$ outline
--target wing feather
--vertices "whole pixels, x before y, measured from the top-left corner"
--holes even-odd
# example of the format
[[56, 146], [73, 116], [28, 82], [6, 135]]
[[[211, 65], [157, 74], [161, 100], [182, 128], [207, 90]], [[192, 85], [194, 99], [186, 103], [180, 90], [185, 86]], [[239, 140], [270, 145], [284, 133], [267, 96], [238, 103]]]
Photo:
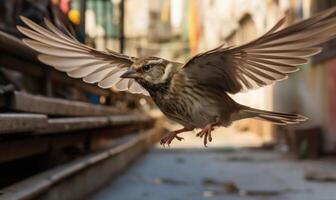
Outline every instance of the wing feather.
[[91, 64], [87, 66], [77, 68], [67, 73], [70, 77], [77, 78], [85, 77], [97, 71], [105, 69], [111, 68], [110, 64], [107, 64], [103, 62], [99, 62], [96, 64]]
[[43, 52], [48, 55], [64, 57], [81, 57], [79, 56], [86, 57], [93, 57], [92, 55], [88, 55], [87, 52], [78, 50], [73, 48], [69, 49], [61, 48], [44, 44], [40, 42], [37, 42], [33, 40], [29, 39], [22, 39], [23, 43], [24, 43], [28, 46], [38, 51], [39, 52]]
[[240, 91], [262, 87], [287, 78], [288, 74], [297, 71], [300, 65], [306, 64], [311, 56], [315, 55], [321, 52], [321, 44], [332, 39], [336, 38], [336, 6], [305, 20], [283, 29], [279, 28], [286, 22], [284, 17], [262, 36], [246, 44], [236, 47], [225, 47], [221, 46], [212, 50], [197, 55], [190, 59], [182, 68], [182, 73], [186, 74], [188, 78], [197, 80], [196, 83], [203, 84], [215, 84], [217, 88], [220, 88], [229, 93], [236, 93]]
[[88, 48], [84, 45], [78, 42], [74, 42], [67, 37], [63, 34], [59, 34], [58, 36], [60, 37], [55, 37], [55, 34], [40, 26], [35, 23], [27, 18], [23, 17], [22, 16], [22, 21], [30, 28], [37, 33], [38, 33], [52, 40], [69, 46], [69, 45], [74, 47], [79, 48], [87, 49]]
[[76, 78], [81, 78], [88, 83], [98, 83], [98, 86], [104, 88], [109, 88], [115, 86], [116, 90], [123, 91], [127, 90], [132, 93], [142, 93], [148, 96], [148, 92], [136, 82], [120, 78], [120, 75], [125, 72], [128, 67], [130, 67], [137, 58], [130, 57], [113, 51], [105, 52], [94, 49], [79, 42], [70, 34], [66, 34], [61, 31], [48, 20], [44, 19], [45, 27], [43, 27], [24, 17], [20, 18], [28, 27], [16, 26], [19, 31], [30, 39], [23, 39], [24, 43], [31, 48], [41, 53], [38, 57], [39, 60], [44, 63], [52, 66], [58, 70], [65, 72], [71, 77]]
[[85, 77], [84, 78], [83, 80], [88, 83], [96, 83], [101, 81], [105, 78], [106, 78], [107, 75], [110, 75], [119, 71], [119, 69], [117, 68], [105, 68], [107, 69], [103, 69], [95, 72]]
[[129, 79], [123, 79], [121, 80], [117, 83], [115, 85], [116, 89], [120, 91], [124, 91], [129, 89], [128, 84], [129, 86]]
[[117, 82], [121, 80], [120, 76], [127, 70], [125, 69], [123, 69], [118, 71], [114, 73], [112, 73], [110, 74], [98, 83], [99, 86], [103, 88], [109, 88], [116, 84]]
[[77, 57], [68, 58], [55, 56], [45, 55], [44, 56], [43, 54], [38, 56], [38, 59], [42, 62], [49, 65], [56, 67], [71, 67], [75, 65], [76, 66], [80, 66], [92, 64], [98, 61], [102, 61], [102, 59], [93, 58]]

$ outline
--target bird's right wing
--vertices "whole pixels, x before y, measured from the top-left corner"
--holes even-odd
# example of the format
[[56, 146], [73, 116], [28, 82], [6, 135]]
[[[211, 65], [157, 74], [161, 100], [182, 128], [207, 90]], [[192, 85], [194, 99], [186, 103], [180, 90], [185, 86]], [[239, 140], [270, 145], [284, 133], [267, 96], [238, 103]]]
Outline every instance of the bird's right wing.
[[58, 29], [47, 19], [44, 20], [46, 27], [43, 27], [24, 17], [20, 18], [28, 27], [17, 26], [17, 28], [21, 33], [30, 38], [30, 39], [25, 38], [23, 41], [26, 45], [39, 52], [38, 59], [44, 63], [52, 66], [58, 70], [65, 72], [71, 77], [76, 78], [81, 78], [88, 83], [98, 83], [98, 86], [104, 88], [109, 88], [113, 86], [119, 91], [128, 91], [131, 93], [141, 93], [147, 95], [149, 94], [145, 89], [132, 79], [124, 79], [119, 77], [134, 63], [135, 58], [112, 51], [107, 52], [99, 51], [77, 41], [73, 36], [65, 34]]
[[182, 68], [182, 72], [186, 74], [189, 79], [194, 80], [195, 84], [206, 85], [213, 86], [219, 90], [231, 93], [262, 87], [286, 78], [289, 73], [297, 71], [299, 66], [308, 62], [308, 58], [320, 52], [321, 50], [321, 44], [336, 37], [336, 8], [334, 7], [315, 16], [280, 30], [280, 28], [284, 23], [285, 19], [281, 19], [273, 28], [262, 36], [251, 42], [237, 47], [225, 47], [221, 46], [217, 48], [197, 55], [190, 59]]

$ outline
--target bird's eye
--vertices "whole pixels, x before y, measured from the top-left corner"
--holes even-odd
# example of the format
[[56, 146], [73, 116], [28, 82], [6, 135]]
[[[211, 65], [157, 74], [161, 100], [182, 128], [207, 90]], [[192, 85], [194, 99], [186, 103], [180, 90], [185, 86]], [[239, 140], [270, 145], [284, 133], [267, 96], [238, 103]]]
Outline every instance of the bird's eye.
[[151, 67], [150, 65], [145, 65], [142, 67], [145, 72], [149, 71]]

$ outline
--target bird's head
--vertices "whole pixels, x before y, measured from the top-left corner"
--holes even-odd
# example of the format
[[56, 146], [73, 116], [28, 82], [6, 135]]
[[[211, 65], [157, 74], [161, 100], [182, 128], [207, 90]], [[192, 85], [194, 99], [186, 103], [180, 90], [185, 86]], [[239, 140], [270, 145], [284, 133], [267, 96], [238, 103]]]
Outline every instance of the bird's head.
[[172, 75], [176, 69], [176, 67], [173, 63], [161, 58], [151, 57], [141, 59], [137, 59], [132, 65], [125, 73], [121, 75], [121, 78], [132, 78], [141, 83], [145, 83], [144, 82], [148, 83], [152, 85], [164, 83], [171, 78]]

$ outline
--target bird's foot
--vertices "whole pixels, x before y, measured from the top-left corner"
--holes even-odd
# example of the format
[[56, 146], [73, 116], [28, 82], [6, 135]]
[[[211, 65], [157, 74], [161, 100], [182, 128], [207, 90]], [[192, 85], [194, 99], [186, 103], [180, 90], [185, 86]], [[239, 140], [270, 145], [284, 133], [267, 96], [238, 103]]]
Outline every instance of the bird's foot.
[[209, 124], [199, 132], [195, 135], [198, 137], [203, 138], [204, 136], [204, 140], [203, 142], [205, 147], [207, 147], [207, 143], [212, 141], [212, 138], [211, 131], [213, 131], [215, 126], [217, 126], [219, 122], [214, 122], [216, 123], [211, 123]]
[[168, 147], [175, 138], [180, 141], [182, 141], [184, 138], [177, 135], [180, 133], [188, 131], [189, 131], [193, 130], [189, 128], [183, 128], [175, 131], [173, 131], [169, 133], [160, 140], [160, 144], [164, 146], [165, 146], [167, 143]]
[[165, 146], [167, 143], [168, 147], [175, 138], [180, 141], [181, 141], [185, 138], [178, 136], [178, 133], [175, 132], [171, 132], [169, 133], [160, 140], [160, 144], [164, 146]]
[[204, 135], [204, 142], [203, 142], [205, 147], [207, 147], [208, 140], [210, 143], [212, 140], [211, 132], [214, 128], [212, 127], [210, 128], [207, 126], [195, 135], [198, 137], [203, 138]]

